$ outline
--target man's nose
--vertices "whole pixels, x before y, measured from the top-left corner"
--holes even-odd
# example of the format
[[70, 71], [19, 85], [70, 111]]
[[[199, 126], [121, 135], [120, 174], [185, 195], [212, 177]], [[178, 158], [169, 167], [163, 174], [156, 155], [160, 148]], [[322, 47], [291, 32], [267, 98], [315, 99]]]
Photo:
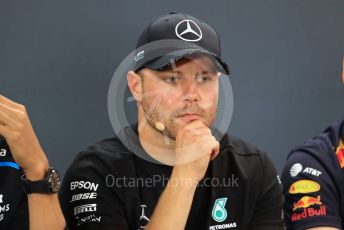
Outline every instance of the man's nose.
[[194, 102], [199, 100], [198, 87], [196, 82], [189, 82], [185, 84], [184, 83], [183, 90], [183, 95], [182, 93], [183, 101], [185, 101]]

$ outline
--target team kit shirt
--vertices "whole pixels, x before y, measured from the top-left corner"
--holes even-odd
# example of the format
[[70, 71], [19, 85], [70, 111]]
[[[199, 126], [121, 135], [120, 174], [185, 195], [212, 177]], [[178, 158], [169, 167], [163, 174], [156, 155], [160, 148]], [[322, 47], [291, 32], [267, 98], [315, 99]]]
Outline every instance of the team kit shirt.
[[21, 179], [23, 172], [16, 162], [14, 160], [12, 156], [9, 148], [7, 144], [4, 139], [0, 135], [0, 229], [17, 230], [17, 229], [24, 230], [29, 229], [28, 203], [27, 196], [24, 191], [23, 183]]
[[285, 220], [288, 229], [305, 229], [315, 227], [322, 227], [326, 226], [340, 229], [344, 228], [342, 220], [344, 216], [344, 146], [343, 142], [344, 134], [344, 119], [327, 128], [324, 132], [312, 139], [308, 140], [301, 146], [294, 149], [289, 155], [282, 175], [283, 189], [286, 201], [284, 206]]
[[[164, 190], [171, 175], [173, 167], [148, 161], [131, 152], [116, 135], [116, 137], [102, 141], [79, 153], [66, 172], [59, 195], [62, 209], [69, 229], [122, 229], [144, 229], [149, 222], [160, 196]], [[224, 229], [283, 229], [282, 212], [283, 198], [281, 185], [275, 168], [266, 154], [255, 147], [247, 143], [226, 134], [220, 142], [220, 153], [214, 160], [210, 162], [204, 178], [200, 182], [197, 187], [187, 221], [185, 229], [207, 229], [211, 230]], [[137, 134], [137, 124], [130, 128]]]

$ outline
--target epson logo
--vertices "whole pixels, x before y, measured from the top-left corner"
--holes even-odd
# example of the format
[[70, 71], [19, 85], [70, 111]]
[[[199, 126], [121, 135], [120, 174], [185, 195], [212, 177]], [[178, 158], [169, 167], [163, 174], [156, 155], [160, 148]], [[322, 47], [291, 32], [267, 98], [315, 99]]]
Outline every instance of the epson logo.
[[75, 181], [71, 182], [71, 190], [80, 189], [85, 189], [90, 190], [97, 191], [99, 185], [92, 182], [86, 181]]
[[93, 193], [82, 193], [73, 195], [71, 201], [69, 202], [72, 202], [80, 200], [94, 199], [97, 198], [97, 193], [95, 192], [91, 192]]
[[78, 206], [74, 208], [74, 215], [77, 215], [81, 213], [90, 212], [96, 211], [97, 207], [97, 204], [88, 204], [84, 205]]
[[5, 157], [6, 155], [7, 150], [5, 149], [0, 149], [0, 157]]

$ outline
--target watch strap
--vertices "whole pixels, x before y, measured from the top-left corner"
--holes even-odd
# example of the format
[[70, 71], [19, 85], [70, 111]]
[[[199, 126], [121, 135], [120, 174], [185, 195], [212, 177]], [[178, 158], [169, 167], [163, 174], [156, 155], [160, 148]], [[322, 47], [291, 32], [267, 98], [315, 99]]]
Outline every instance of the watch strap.
[[46, 194], [50, 194], [53, 192], [51, 192], [49, 183], [45, 180], [41, 180], [39, 181], [32, 181], [28, 183], [25, 183], [26, 192], [27, 194], [36, 193]]

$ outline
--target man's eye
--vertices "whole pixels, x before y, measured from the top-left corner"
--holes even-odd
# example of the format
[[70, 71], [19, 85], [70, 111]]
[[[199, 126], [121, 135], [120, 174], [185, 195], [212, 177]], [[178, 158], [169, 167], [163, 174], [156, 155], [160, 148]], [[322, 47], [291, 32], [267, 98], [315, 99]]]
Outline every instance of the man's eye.
[[210, 76], [206, 75], [200, 75], [197, 77], [197, 81], [200, 82], [202, 82], [211, 81], [212, 79]]
[[168, 83], [172, 84], [177, 82], [178, 81], [178, 77], [176, 76], [171, 76], [164, 78], [164, 82], [165, 81]]

